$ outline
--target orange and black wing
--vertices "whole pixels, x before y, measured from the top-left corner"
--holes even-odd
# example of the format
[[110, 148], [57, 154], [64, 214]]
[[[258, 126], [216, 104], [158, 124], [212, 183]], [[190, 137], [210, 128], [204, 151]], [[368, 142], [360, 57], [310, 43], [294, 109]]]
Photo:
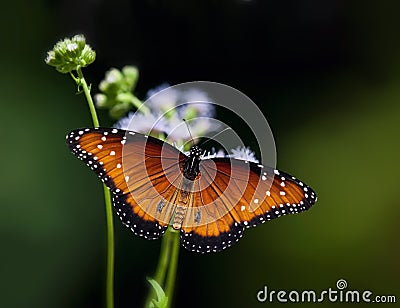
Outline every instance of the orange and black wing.
[[226, 158], [215, 158], [202, 161], [200, 167], [201, 176], [195, 184], [194, 194], [192, 206], [188, 212], [181, 230], [181, 240], [184, 247], [192, 251], [203, 253], [220, 251], [229, 247], [242, 237], [245, 228], [254, 227], [264, 222], [284, 215], [298, 213], [309, 209], [317, 200], [315, 192], [308, 186], [296, 178], [281, 171], [246, 161]]
[[165, 231], [171, 218], [173, 210], [173, 204], [169, 202], [173, 197], [177, 186], [181, 180], [181, 173], [179, 167], [179, 162], [184, 159], [184, 155], [174, 147], [155, 138], [134, 132], [109, 128], [84, 128], [72, 131], [67, 136], [67, 143], [72, 153], [86, 163], [98, 176], [111, 191], [113, 204], [122, 222], [136, 234], [148, 239], [158, 239]]

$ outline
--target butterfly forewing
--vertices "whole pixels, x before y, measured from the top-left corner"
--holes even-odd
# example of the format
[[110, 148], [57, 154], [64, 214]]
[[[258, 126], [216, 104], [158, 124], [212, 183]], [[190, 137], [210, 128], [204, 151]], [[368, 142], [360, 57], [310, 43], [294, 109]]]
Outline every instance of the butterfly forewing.
[[[171, 173], [170, 178], [175, 178], [177, 182], [180, 175], [178, 158], [181, 153], [176, 149], [164, 143], [157, 139], [140, 134], [122, 130], [101, 128], [97, 129], [86, 129], [73, 130], [67, 137], [67, 142], [71, 151], [94, 171], [112, 192], [113, 204], [122, 222], [136, 234], [151, 239], [155, 239], [162, 235], [168, 225], [173, 207], [168, 203], [168, 199], [172, 197], [176, 188], [165, 178], [165, 173]], [[162, 154], [166, 160], [174, 156], [174, 163], [164, 170], [160, 169]], [[158, 211], [160, 204], [165, 204], [164, 211]]]

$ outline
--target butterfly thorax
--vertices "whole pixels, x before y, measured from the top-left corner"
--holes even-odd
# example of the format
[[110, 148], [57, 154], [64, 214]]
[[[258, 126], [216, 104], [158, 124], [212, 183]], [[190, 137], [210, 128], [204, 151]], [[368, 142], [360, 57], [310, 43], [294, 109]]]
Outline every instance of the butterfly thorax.
[[199, 168], [201, 159], [201, 154], [202, 152], [200, 148], [196, 146], [192, 146], [190, 150], [189, 154], [185, 159], [182, 165], [182, 171], [185, 178], [191, 181], [194, 181], [200, 172]]

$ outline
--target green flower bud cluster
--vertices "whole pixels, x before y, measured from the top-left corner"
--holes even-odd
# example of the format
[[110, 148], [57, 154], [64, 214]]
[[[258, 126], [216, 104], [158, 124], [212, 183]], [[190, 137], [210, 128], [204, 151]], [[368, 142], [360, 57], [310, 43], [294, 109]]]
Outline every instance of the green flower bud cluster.
[[142, 102], [133, 94], [139, 75], [138, 69], [133, 66], [125, 66], [121, 71], [115, 68], [113, 68], [106, 72], [104, 80], [98, 85], [101, 92], [95, 95], [96, 107], [104, 109], [109, 109], [110, 116], [115, 119], [118, 119], [133, 107], [138, 108], [142, 105]]
[[70, 39], [71, 38], [66, 38], [58, 42], [51, 51], [48, 52], [47, 57], [45, 61], [48, 65], [55, 67], [59, 72], [64, 73], [70, 73], [79, 69], [87, 66], [92, 63], [95, 59], [96, 55], [95, 51], [87, 44], [84, 36], [80, 34], [81, 35], [76, 35]]

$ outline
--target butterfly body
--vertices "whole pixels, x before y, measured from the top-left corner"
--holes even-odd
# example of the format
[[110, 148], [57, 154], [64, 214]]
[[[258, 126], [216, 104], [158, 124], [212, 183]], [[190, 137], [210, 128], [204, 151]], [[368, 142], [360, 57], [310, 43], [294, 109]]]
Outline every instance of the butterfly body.
[[193, 146], [187, 155], [167, 143], [155, 138], [134, 132], [110, 128], [85, 128], [72, 131], [67, 136], [67, 142], [72, 153], [85, 162], [98, 176], [112, 192], [112, 201], [117, 213], [123, 224], [132, 230], [135, 234], [148, 239], [156, 239], [162, 236], [169, 225], [181, 232], [181, 244], [189, 250], [203, 253], [220, 251], [229, 247], [241, 238], [245, 229], [284, 215], [305, 211], [315, 203], [317, 198], [313, 190], [295, 177], [280, 171], [254, 163], [230, 158], [204, 158], [199, 147]]
[[185, 159], [182, 165], [182, 169], [183, 175], [187, 180], [194, 181], [199, 174], [200, 172], [199, 167], [201, 160], [201, 154], [202, 152], [200, 148], [196, 146], [192, 146], [189, 152], [189, 154]]
[[180, 230], [184, 221], [188, 207], [192, 206], [193, 201], [192, 197], [193, 180], [186, 179], [185, 171], [183, 171], [183, 176], [181, 182], [178, 186], [176, 193], [176, 198], [169, 200], [176, 205], [174, 209], [171, 221], [172, 221], [172, 227], [176, 230]]

